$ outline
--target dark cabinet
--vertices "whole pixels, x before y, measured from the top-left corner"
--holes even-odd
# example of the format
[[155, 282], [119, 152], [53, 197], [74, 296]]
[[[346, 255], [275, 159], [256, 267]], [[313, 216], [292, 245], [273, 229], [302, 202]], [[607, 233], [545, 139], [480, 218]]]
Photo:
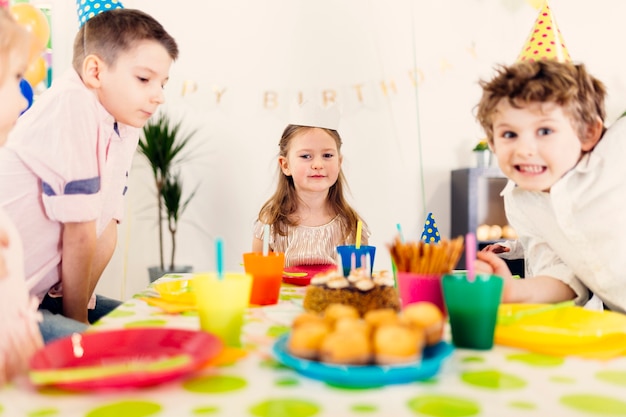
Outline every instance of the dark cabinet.
[[[503, 200], [500, 193], [506, 185], [507, 179], [497, 167], [487, 167], [483, 168], [465, 168], [451, 171], [451, 238], [471, 232], [476, 233], [478, 226], [483, 224], [504, 226], [508, 224], [505, 213]], [[523, 276], [523, 260], [506, 261], [513, 273]], [[477, 251], [490, 244], [498, 240], [477, 240]], [[463, 254], [457, 266], [460, 269], [465, 269], [465, 254]]]

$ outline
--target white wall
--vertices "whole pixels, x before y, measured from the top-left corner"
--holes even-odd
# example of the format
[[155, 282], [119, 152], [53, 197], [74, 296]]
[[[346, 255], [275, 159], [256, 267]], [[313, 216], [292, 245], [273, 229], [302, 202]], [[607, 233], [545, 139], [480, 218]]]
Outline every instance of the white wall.
[[[179, 236], [179, 264], [193, 264], [196, 270], [214, 269], [213, 238], [220, 235], [225, 240], [226, 268], [240, 269], [241, 254], [251, 248], [251, 226], [261, 205], [274, 190], [276, 145], [285, 123], [287, 104], [301, 92], [309, 99], [320, 100], [323, 90], [334, 90], [344, 111], [340, 132], [344, 140], [344, 169], [352, 192], [351, 200], [373, 230], [371, 244], [377, 245], [376, 269], [389, 269], [389, 257], [384, 245], [392, 240], [399, 222], [409, 240], [419, 238], [426, 212], [433, 211], [442, 235], [448, 236], [450, 228], [449, 171], [474, 164], [470, 150], [482, 134], [471, 112], [479, 97], [478, 78], [490, 76], [495, 63], [513, 63], [537, 17], [536, 0], [368, 0], [254, 0], [204, 1], [124, 0], [125, 6], [142, 9], [156, 17], [179, 42], [182, 56], [174, 66], [166, 90], [168, 111], [185, 117], [190, 127], [199, 127], [197, 156], [183, 171], [188, 189], [200, 184], [197, 195], [184, 217]], [[609, 90], [609, 122], [626, 110], [626, 65], [619, 51], [626, 29], [618, 18], [626, 13], [624, 0], [551, 0], [551, 6], [573, 60], [586, 62], [592, 72], [607, 83]], [[157, 263], [155, 217], [150, 172], [138, 156], [132, 169], [126, 222], [121, 226], [118, 249], [99, 286], [100, 293], [124, 299], [148, 285], [147, 267]], [[56, 74], [70, 66], [72, 39], [77, 27], [74, 1], [52, 0], [54, 62]], [[271, 91], [278, 95], [278, 107], [264, 106], [263, 95]], [[183, 85], [197, 84], [197, 92], [182, 95]], [[409, 73], [415, 72], [420, 83], [415, 89]], [[213, 92], [226, 89], [219, 104]], [[356, 85], [361, 85], [362, 99], [358, 99]]]

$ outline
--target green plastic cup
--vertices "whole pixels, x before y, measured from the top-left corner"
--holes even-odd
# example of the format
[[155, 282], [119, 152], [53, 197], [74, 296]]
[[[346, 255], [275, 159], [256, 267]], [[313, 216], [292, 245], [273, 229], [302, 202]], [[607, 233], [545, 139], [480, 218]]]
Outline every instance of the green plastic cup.
[[226, 272], [221, 280], [216, 273], [203, 273], [195, 274], [193, 282], [201, 329], [217, 336], [228, 346], [236, 347], [241, 346], [240, 336], [246, 310], [249, 304], [252, 282], [252, 275], [245, 273]]
[[453, 344], [460, 348], [487, 350], [493, 348], [495, 326], [503, 288], [503, 279], [496, 275], [484, 274], [477, 274], [473, 281], [469, 281], [466, 274], [456, 273], [442, 276], [443, 292], [451, 329]]

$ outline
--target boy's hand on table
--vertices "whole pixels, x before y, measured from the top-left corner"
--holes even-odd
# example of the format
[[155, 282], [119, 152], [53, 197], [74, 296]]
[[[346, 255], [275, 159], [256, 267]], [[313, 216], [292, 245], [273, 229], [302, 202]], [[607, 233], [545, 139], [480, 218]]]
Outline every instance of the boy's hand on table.
[[476, 272], [480, 272], [494, 274], [506, 279], [512, 279], [512, 275], [505, 261], [498, 256], [495, 252], [481, 251], [476, 254], [477, 258], [475, 265]]

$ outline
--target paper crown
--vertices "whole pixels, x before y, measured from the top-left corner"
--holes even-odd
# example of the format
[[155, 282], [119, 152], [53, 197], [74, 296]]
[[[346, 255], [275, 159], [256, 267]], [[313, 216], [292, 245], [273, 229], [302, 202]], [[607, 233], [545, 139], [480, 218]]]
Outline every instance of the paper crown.
[[77, 0], [77, 10], [79, 23], [79, 27], [82, 27], [86, 21], [99, 14], [103, 12], [111, 10], [120, 8], [124, 8], [120, 1], [116, 0]]
[[440, 235], [438, 230], [437, 225], [433, 216], [432, 213], [428, 213], [424, 226], [424, 229], [421, 236], [421, 240], [427, 243], [438, 243], [440, 240]]
[[288, 124], [294, 125], [314, 127], [324, 128], [334, 130], [338, 130], [340, 118], [340, 113], [337, 105], [332, 105], [324, 107], [317, 104], [310, 102], [305, 102], [301, 103], [294, 103], [290, 108]]
[[517, 60], [519, 62], [523, 61], [554, 60], [560, 62], [570, 62], [571, 59], [564, 42], [562, 36], [550, 9], [547, 0], [539, 13], [532, 30]]

